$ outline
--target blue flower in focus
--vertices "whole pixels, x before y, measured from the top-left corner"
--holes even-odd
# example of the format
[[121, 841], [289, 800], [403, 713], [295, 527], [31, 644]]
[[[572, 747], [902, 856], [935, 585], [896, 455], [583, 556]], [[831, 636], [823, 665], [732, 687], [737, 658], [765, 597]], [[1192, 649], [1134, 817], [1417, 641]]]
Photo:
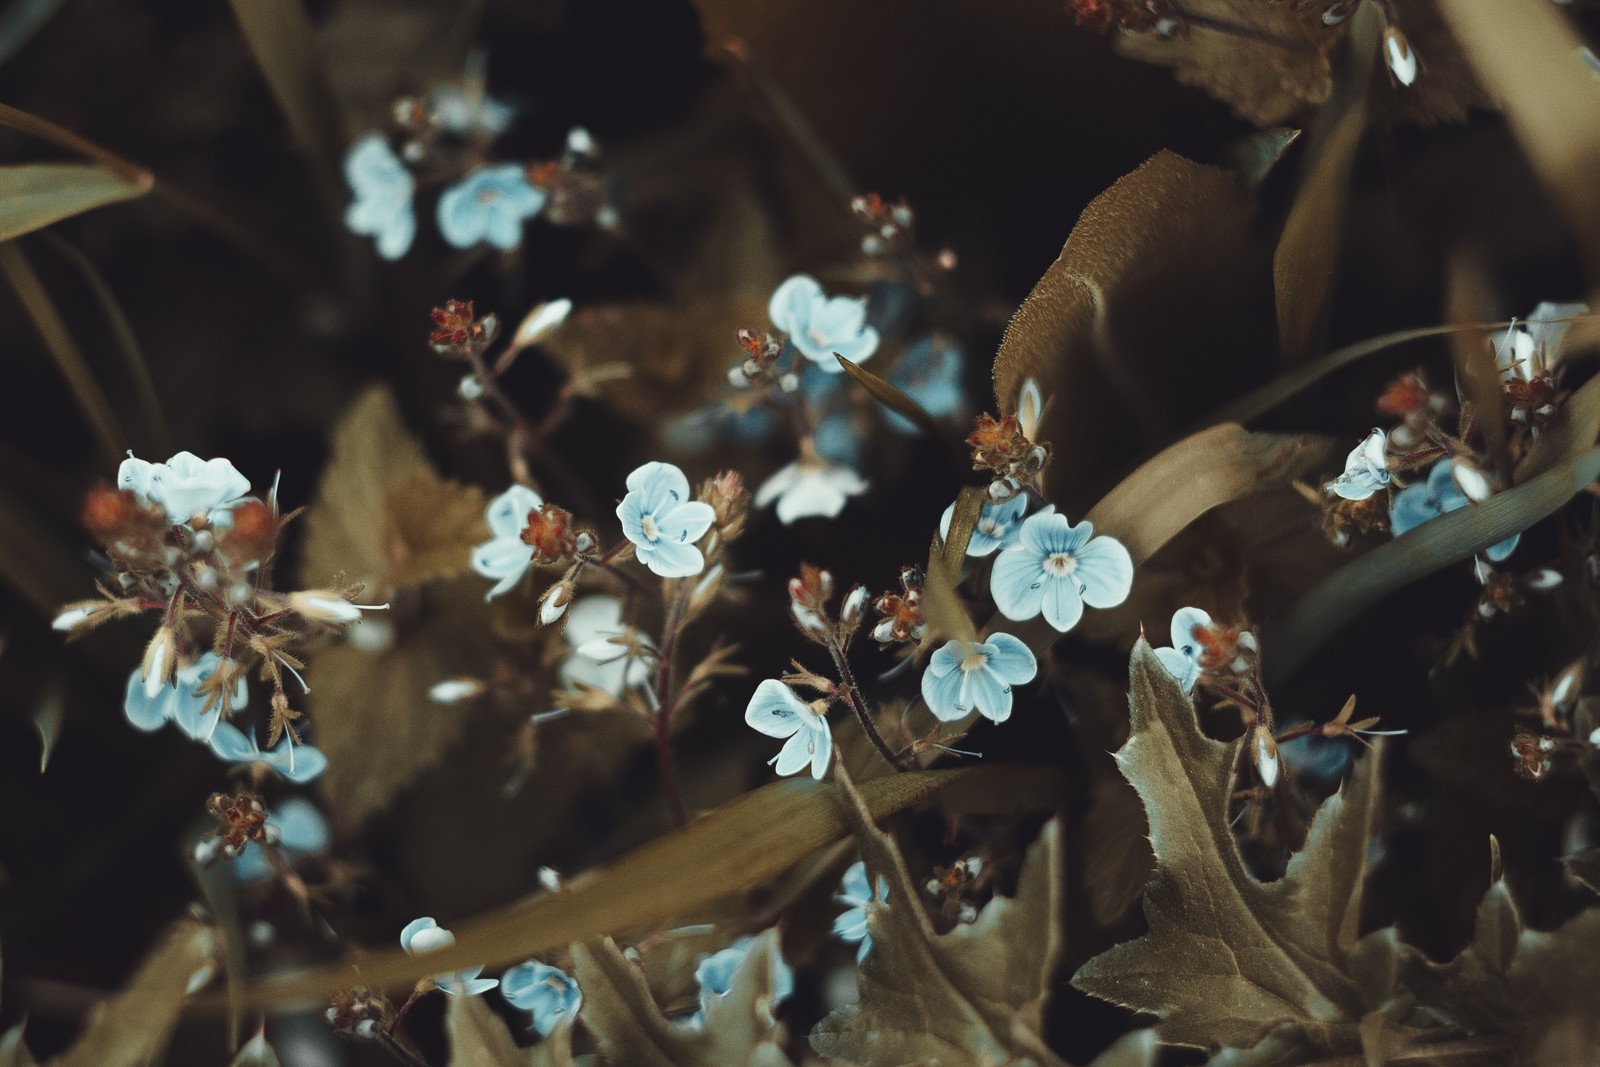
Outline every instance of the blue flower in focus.
[[1011, 634], [993, 633], [985, 642], [950, 640], [932, 654], [921, 683], [921, 693], [931, 713], [941, 721], [955, 721], [975, 710], [996, 723], [1009, 719], [1013, 703], [1012, 688], [1033, 680], [1037, 672], [1037, 659], [1024, 643]]
[[[271, 750], [262, 751], [253, 737], [222, 719], [217, 708], [203, 713], [207, 697], [198, 688], [216, 669], [220, 659], [210, 651], [175, 671], [175, 686], [163, 686], [150, 696], [138, 667], [129, 676], [123, 709], [130, 724], [144, 732], [154, 732], [170, 721], [189, 737], [207, 745], [218, 758], [231, 763], [263, 764], [290, 781], [302, 784], [317, 778], [327, 766], [327, 758], [311, 745], [292, 743], [287, 737]], [[244, 708], [248, 694], [246, 679], [241, 675], [237, 680], [231, 703], [233, 710]]]
[[532, 1015], [531, 1026], [542, 1036], [547, 1035], [562, 1021], [575, 1016], [582, 1002], [582, 995], [576, 980], [559, 969], [531, 959], [504, 972], [501, 979], [501, 993], [511, 1005]]
[[661, 462], [651, 462], [638, 467], [626, 478], [628, 493], [615, 510], [625, 535], [635, 546], [636, 557], [656, 575], [666, 578], [689, 577], [704, 570], [704, 557], [695, 543], [707, 532], [715, 516], [710, 504], [692, 500], [688, 480], [679, 467]]
[[[1453, 462], [1447, 458], [1435, 464], [1425, 481], [1411, 485], [1396, 494], [1389, 508], [1390, 526], [1393, 536], [1398, 537], [1440, 515], [1452, 512], [1468, 505], [1469, 498], [1456, 482]], [[1516, 548], [1521, 534], [1514, 535], [1490, 547], [1484, 553], [1491, 561], [1500, 562], [1507, 558]]]
[[1069, 631], [1080, 619], [1085, 605], [1098, 608], [1114, 607], [1125, 600], [1131, 589], [1134, 567], [1127, 549], [1113, 538], [1094, 535], [1092, 524], [1086, 521], [1073, 526], [1063, 514], [1043, 510], [1022, 522], [1017, 542], [999, 552], [991, 573], [991, 594], [999, 611], [1009, 619], [1023, 621], [1041, 614], [1057, 631]]
[[[303, 798], [292, 796], [267, 815], [267, 825], [277, 836], [277, 845], [291, 863], [300, 857], [320, 853], [327, 848], [330, 837], [326, 821], [314, 805]], [[271, 879], [275, 869], [259, 844], [250, 841], [241, 853], [231, 861], [234, 879], [243, 884], [251, 884]]]
[[515, 163], [476, 169], [441, 195], [437, 210], [438, 226], [446, 241], [458, 248], [468, 248], [483, 240], [504, 252], [520, 245], [524, 220], [537, 215], [546, 204], [547, 194], [529, 183], [522, 167]]
[[374, 237], [379, 254], [386, 259], [399, 259], [409, 248], [416, 233], [416, 219], [412, 201], [415, 189], [413, 176], [391, 149], [381, 133], [371, 132], [361, 137], [350, 146], [344, 161], [345, 176], [355, 198], [346, 211], [345, 224], [353, 233]]
[[[889, 376], [888, 381], [921, 407], [932, 418], [941, 419], [957, 414], [964, 406], [965, 398], [961, 385], [964, 358], [961, 349], [949, 338], [931, 334], [912, 343], [899, 358]], [[889, 427], [908, 435], [920, 432], [919, 428], [905, 416], [885, 408], [882, 412]]]
[[880, 875], [876, 881], [877, 892], [875, 897], [863, 862], [859, 861], [847, 869], [842, 879], [840, 890], [834, 898], [848, 909], [836, 917], [833, 927], [834, 936], [848, 943], [859, 943], [857, 963], [864, 961], [873, 946], [869, 926], [869, 917], [876, 909], [888, 907], [888, 887], [886, 879]]
[[829, 298], [817, 280], [807, 275], [794, 275], [780, 285], [769, 301], [769, 316], [775, 327], [787, 333], [798, 350], [824, 371], [831, 374], [843, 374], [843, 368], [834, 357], [836, 353], [854, 363], [865, 362], [876, 350], [880, 340], [877, 330], [866, 324], [866, 302], [864, 298], [840, 297]]
[[[695, 977], [699, 987], [700, 1008], [690, 1020], [691, 1025], [704, 1026], [710, 1004], [718, 998], [726, 996], [733, 986], [738, 972], [750, 955], [757, 939], [746, 935], [738, 939], [722, 951], [702, 957], [696, 968]], [[771, 969], [768, 977], [769, 1005], [775, 1007], [791, 995], [794, 987], [793, 971], [779, 953], [775, 937], [770, 955]]]

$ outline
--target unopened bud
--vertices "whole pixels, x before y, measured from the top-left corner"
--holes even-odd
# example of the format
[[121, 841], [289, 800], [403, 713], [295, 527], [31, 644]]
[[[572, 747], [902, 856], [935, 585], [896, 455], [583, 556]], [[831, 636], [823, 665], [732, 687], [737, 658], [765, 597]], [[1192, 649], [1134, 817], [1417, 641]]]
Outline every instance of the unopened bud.
[[141, 666], [141, 674], [145, 695], [153, 700], [169, 682], [175, 672], [175, 644], [173, 635], [169, 628], [164, 626], [156, 632], [146, 649]]
[[821, 613], [805, 606], [798, 601], [791, 601], [791, 607], [793, 618], [803, 633], [814, 641], [827, 641], [829, 630], [827, 621]]
[[484, 387], [477, 375], [473, 374], [462, 377], [459, 382], [457, 388], [458, 395], [464, 400], [471, 402], [480, 399], [484, 394]]
[[482, 694], [486, 688], [485, 683], [480, 680], [471, 678], [455, 678], [435, 683], [429, 690], [429, 698], [436, 703], [445, 704], [453, 704], [472, 699]]
[[75, 629], [100, 612], [106, 605], [102, 602], [87, 603], [66, 608], [57, 615], [52, 622], [52, 629], [61, 632], [69, 632]]
[[541, 597], [539, 617], [541, 625], [552, 625], [563, 616], [573, 597], [573, 588], [563, 580], [555, 584]]
[[865, 586], [858, 585], [847, 596], [843, 602], [840, 611], [840, 624], [848, 630], [853, 631], [859, 623], [862, 612], [868, 597], [868, 592]]
[[333, 624], [345, 624], [358, 620], [362, 610], [386, 610], [390, 606], [386, 603], [377, 605], [357, 605], [334, 593], [323, 591], [302, 591], [289, 594], [289, 607], [303, 617]]
[[512, 347], [520, 348], [538, 344], [552, 335], [562, 326], [573, 309], [573, 302], [565, 297], [540, 304], [532, 310], [519, 326], [512, 343]]
[[1384, 33], [1385, 52], [1388, 66], [1397, 81], [1405, 87], [1414, 84], [1418, 71], [1417, 59], [1404, 35], [1395, 26], [1388, 26]]
[[1262, 724], [1255, 728], [1252, 743], [1252, 758], [1264, 786], [1270, 790], [1274, 787], [1280, 773], [1280, 764], [1278, 750], [1270, 731]]

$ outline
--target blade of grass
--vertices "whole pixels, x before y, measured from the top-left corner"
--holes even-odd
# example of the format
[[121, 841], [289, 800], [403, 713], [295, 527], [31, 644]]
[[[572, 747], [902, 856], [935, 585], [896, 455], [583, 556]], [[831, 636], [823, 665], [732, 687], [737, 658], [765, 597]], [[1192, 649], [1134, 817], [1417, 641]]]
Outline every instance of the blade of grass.
[[143, 196], [151, 187], [132, 180], [101, 164], [65, 163], [38, 163], [0, 167], [0, 240], [10, 240], [73, 216], [110, 204]]

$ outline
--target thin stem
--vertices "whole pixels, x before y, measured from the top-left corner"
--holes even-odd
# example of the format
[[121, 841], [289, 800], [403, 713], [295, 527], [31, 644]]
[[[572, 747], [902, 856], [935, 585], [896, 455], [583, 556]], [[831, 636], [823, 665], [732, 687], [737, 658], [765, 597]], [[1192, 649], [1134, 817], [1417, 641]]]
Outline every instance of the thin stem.
[[148, 190], [154, 185], [154, 177], [148, 170], [56, 124], [8, 105], [0, 104], [0, 124], [31, 134], [69, 151], [76, 153], [104, 166], [130, 181]]
[[1222, 19], [1194, 13], [1168, 0], [1167, 8], [1185, 23], [1217, 32], [1270, 44], [1291, 51], [1303, 48], [1302, 43], [1293, 39], [1256, 28]]
[[683, 826], [688, 820], [678, 783], [674, 755], [670, 740], [670, 723], [676, 704], [676, 695], [671, 697], [676, 641], [681, 623], [681, 616], [693, 586], [681, 580], [669, 604], [663, 631], [654, 688], [658, 710], [654, 720], [654, 733], [658, 765], [668, 809], [676, 825]]
[[835, 637], [830, 636], [827, 646], [841, 681], [841, 688], [847, 701], [856, 715], [864, 731], [883, 759], [895, 770], [901, 772], [909, 770], [904, 761], [887, 744], [877, 729], [864, 702], [843, 648]]
[[376, 1039], [379, 1045], [409, 1067], [430, 1067], [426, 1060], [419, 1054], [394, 1035], [383, 1031], [378, 1031]]

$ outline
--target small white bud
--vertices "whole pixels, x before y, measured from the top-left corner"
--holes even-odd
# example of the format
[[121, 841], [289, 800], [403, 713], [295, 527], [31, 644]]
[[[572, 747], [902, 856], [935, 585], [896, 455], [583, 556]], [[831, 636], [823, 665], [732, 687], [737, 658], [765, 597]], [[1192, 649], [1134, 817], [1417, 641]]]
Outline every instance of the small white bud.
[[861, 240], [861, 249], [863, 254], [870, 257], [881, 255], [885, 249], [884, 243], [877, 235], [868, 234]]
[[1489, 499], [1492, 494], [1492, 487], [1485, 474], [1458, 460], [1452, 467], [1452, 477], [1456, 484], [1467, 497], [1474, 502], [1481, 503]]
[[576, 537], [574, 550], [576, 554], [583, 555], [593, 552], [596, 548], [596, 539], [590, 531], [585, 530], [579, 532]]
[[1550, 704], [1556, 708], [1566, 710], [1576, 698], [1582, 675], [1581, 661], [1569, 666], [1559, 675], [1550, 692]]
[[750, 385], [750, 376], [742, 365], [735, 365], [728, 370], [727, 380], [732, 388], [743, 389]]
[[1404, 86], [1409, 86], [1414, 83], [1418, 72], [1417, 60], [1406, 39], [1395, 27], [1391, 26], [1385, 29], [1384, 40], [1388, 66], [1397, 81]]
[[460, 379], [457, 388], [458, 395], [464, 400], [471, 402], [480, 399], [484, 393], [484, 388], [482, 382], [474, 373]]
[[541, 866], [537, 873], [538, 881], [542, 887], [551, 892], [556, 892], [562, 889], [563, 885], [561, 876], [553, 867]]
[[1564, 579], [1560, 572], [1549, 568], [1542, 568], [1532, 573], [1527, 580], [1528, 589], [1542, 592], [1557, 588], [1561, 585]]
[[573, 302], [565, 297], [540, 304], [521, 323], [513, 340], [512, 347], [519, 348], [537, 344], [551, 336], [562, 326], [573, 309]]
[[846, 597], [841, 607], [840, 620], [842, 625], [852, 630], [859, 624], [861, 614], [869, 593], [865, 586], [858, 585]]
[[544, 625], [552, 625], [563, 616], [573, 596], [573, 589], [564, 582], [559, 582], [551, 587], [540, 599], [540, 622]]
[[1253, 758], [1262, 782], [1266, 788], [1272, 789], [1279, 777], [1280, 765], [1277, 747], [1271, 734], [1264, 725], [1258, 725], [1255, 730], [1253, 745]]
[[173, 637], [169, 629], [162, 627], [155, 634], [146, 649], [141, 666], [141, 674], [145, 695], [151, 699], [157, 697], [172, 675], [174, 663]]
[[795, 393], [800, 388], [800, 380], [798, 375], [791, 372], [783, 374], [778, 380], [779, 389], [786, 393]]
[[435, 683], [429, 690], [429, 697], [433, 702], [441, 704], [453, 704], [475, 698], [484, 692], [487, 687], [481, 680], [469, 678], [455, 678]]
[[819, 613], [796, 602], [791, 601], [791, 613], [802, 632], [812, 639], [822, 641], [827, 639], [828, 633], [828, 626], [824, 617]]
[[303, 591], [289, 594], [289, 607], [304, 617], [337, 624], [342, 624], [357, 621], [362, 610], [385, 610], [390, 606], [386, 603], [378, 605], [357, 605], [335, 594], [315, 591]]
[[875, 626], [871, 634], [872, 638], [882, 644], [887, 644], [893, 642], [893, 629], [895, 620], [891, 617], [882, 620]]
[[568, 132], [566, 144], [567, 150], [577, 155], [590, 155], [596, 151], [596, 145], [590, 133], [585, 127], [575, 126]]
[[100, 604], [82, 605], [68, 608], [59, 613], [52, 622], [52, 629], [61, 632], [70, 632], [99, 612], [104, 605]]

